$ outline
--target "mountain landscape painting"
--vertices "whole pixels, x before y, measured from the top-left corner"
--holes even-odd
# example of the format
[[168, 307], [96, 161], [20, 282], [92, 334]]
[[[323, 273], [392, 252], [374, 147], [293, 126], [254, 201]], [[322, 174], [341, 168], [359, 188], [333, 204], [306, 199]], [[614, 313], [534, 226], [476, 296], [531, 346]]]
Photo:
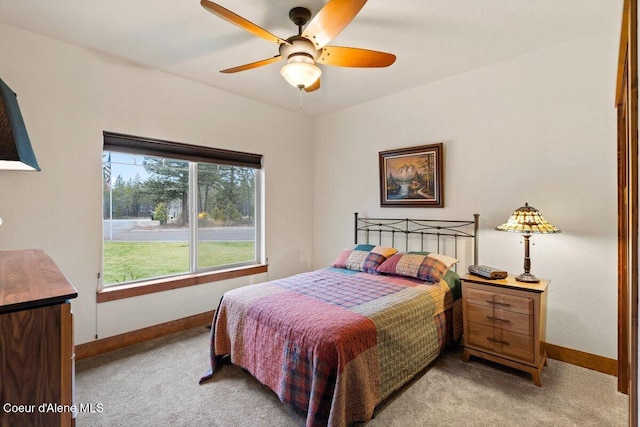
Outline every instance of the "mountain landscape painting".
[[380, 152], [381, 206], [408, 206], [443, 207], [442, 190], [443, 186], [442, 177], [442, 143], [432, 145]]

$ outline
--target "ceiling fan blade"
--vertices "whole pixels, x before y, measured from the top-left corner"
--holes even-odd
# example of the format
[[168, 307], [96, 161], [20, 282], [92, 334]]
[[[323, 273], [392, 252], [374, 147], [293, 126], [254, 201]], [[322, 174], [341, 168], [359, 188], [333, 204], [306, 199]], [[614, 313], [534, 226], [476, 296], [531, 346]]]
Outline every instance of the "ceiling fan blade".
[[392, 65], [396, 59], [395, 55], [388, 53], [364, 49], [349, 47], [329, 46], [325, 46], [322, 50], [321, 54], [317, 61], [319, 63], [329, 65], [347, 67], [386, 67]]
[[234, 73], [251, 69], [266, 65], [282, 60], [282, 56], [278, 55], [271, 58], [266, 59], [247, 64], [227, 69], [219, 71], [222, 73]]
[[217, 4], [207, 0], [201, 0], [202, 7], [217, 16], [229, 22], [234, 24], [247, 31], [259, 37], [278, 44], [289, 44], [287, 41], [280, 38], [267, 31], [262, 28], [229, 10]]
[[316, 50], [325, 46], [343, 30], [354, 18], [365, 4], [367, 0], [330, 0], [311, 20], [305, 29], [302, 35], [312, 41], [316, 46]]
[[319, 89], [320, 87], [320, 79], [319, 77], [316, 81], [316, 82], [309, 86], [304, 88], [305, 91], [307, 92], [311, 92]]

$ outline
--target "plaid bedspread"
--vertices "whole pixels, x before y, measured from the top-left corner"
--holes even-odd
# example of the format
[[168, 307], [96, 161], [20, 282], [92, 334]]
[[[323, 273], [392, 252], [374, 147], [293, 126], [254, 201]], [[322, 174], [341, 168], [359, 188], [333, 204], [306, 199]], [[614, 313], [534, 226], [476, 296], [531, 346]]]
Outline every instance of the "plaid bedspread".
[[221, 356], [230, 356], [231, 362], [246, 369], [259, 381], [274, 391], [282, 401], [307, 414], [306, 426], [347, 426], [353, 422], [371, 420], [375, 406], [433, 361], [444, 347], [453, 327], [445, 315], [459, 295], [459, 289], [443, 280], [436, 284], [425, 284], [416, 280], [394, 276], [383, 276], [329, 268], [256, 285], [235, 289], [224, 294], [214, 317], [211, 342], [211, 369], [200, 382], [208, 380], [217, 369]]

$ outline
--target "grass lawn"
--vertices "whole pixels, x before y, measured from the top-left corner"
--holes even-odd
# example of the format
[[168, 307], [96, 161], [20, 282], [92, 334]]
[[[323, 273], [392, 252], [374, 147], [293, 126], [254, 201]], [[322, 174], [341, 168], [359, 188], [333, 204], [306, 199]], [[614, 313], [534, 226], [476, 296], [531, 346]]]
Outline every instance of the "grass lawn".
[[[132, 242], [104, 241], [104, 284], [112, 284], [189, 272], [189, 244], [185, 242]], [[203, 242], [198, 244], [198, 268], [205, 268], [246, 261], [254, 260], [254, 241], [235, 241], [233, 242]]]

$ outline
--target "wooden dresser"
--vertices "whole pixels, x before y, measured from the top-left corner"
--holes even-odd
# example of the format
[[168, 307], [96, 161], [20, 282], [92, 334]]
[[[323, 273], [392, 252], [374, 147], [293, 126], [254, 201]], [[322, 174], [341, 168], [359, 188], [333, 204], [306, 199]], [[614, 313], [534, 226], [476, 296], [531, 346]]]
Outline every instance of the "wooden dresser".
[[73, 322], [69, 299], [77, 297], [77, 292], [51, 259], [41, 250], [0, 251], [0, 406], [0, 426], [70, 426], [76, 424], [73, 410], [74, 364]]
[[528, 372], [532, 375], [535, 385], [541, 386], [541, 372], [546, 362], [547, 355], [544, 346], [546, 330], [546, 307], [548, 280], [542, 280], [538, 283], [527, 283], [519, 282], [512, 276], [499, 280], [489, 280], [469, 274], [462, 277], [464, 337], [464, 348], [463, 359], [467, 362], [472, 355]]

